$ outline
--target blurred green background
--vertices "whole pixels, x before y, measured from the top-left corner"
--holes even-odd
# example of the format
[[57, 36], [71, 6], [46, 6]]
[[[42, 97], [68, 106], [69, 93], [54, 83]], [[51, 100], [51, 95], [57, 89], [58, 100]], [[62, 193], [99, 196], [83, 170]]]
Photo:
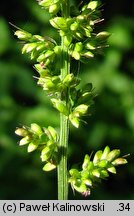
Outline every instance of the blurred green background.
[[[51, 125], [59, 129], [59, 116], [56, 111], [52, 107], [41, 87], [36, 85], [36, 80], [32, 77], [37, 75], [26, 55], [21, 56], [21, 45], [14, 36], [14, 28], [8, 24], [10, 22], [24, 29], [36, 34], [47, 35], [57, 38], [57, 35], [48, 22], [49, 16], [45, 11], [40, 8], [35, 0], [13, 0], [11, 1], [1, 2], [0, 11], [0, 199], [57, 199], [57, 185], [56, 172], [46, 173], [42, 171], [43, 164], [39, 157], [39, 153], [35, 153], [27, 154], [25, 147], [18, 147], [18, 138], [14, 133], [16, 126], [29, 125], [34, 122], [38, 123], [43, 126]], [[129, 164], [118, 168], [118, 175], [111, 175], [109, 179], [96, 187], [87, 199], [134, 199], [134, 107], [134, 40], [133, 36], [134, 30], [134, 1], [126, 0], [119, 1], [115, 0], [102, 0], [104, 10], [102, 13], [105, 20], [103, 24], [97, 26], [98, 30], [107, 30], [113, 34], [109, 40], [110, 47], [104, 51], [104, 55], [96, 57], [87, 65], [81, 65], [80, 76], [84, 82], [92, 82], [99, 96], [95, 100], [95, 107], [91, 117], [85, 119], [89, 125], [81, 125], [79, 131], [71, 126], [69, 149], [69, 168], [75, 163], [81, 163], [86, 153], [94, 152], [108, 145], [112, 148], [120, 148], [123, 155], [130, 153], [132, 155], [128, 158]], [[86, 199], [78, 194], [74, 195], [70, 187], [69, 192], [69, 199]]]

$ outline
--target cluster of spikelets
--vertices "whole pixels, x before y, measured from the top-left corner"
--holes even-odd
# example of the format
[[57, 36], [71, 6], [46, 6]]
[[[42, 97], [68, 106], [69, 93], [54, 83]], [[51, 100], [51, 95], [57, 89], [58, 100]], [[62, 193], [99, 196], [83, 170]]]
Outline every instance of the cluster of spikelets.
[[[43, 37], [39, 35], [33, 35], [30, 33], [20, 29], [15, 32], [15, 34], [20, 40], [25, 41], [25, 43], [22, 49], [22, 53], [28, 53], [31, 59], [35, 61], [34, 67], [39, 74], [38, 80], [38, 84], [42, 86], [45, 91], [47, 92], [50, 97], [51, 101], [56, 109], [60, 112], [67, 116], [73, 125], [78, 128], [82, 116], [84, 116], [90, 112], [90, 107], [93, 103], [94, 94], [90, 84], [87, 84], [82, 90], [78, 88], [80, 81], [76, 76], [75, 78], [73, 71], [62, 79], [60, 72], [62, 66], [61, 62], [62, 46], [56, 43], [56, 41], [48, 37]], [[94, 55], [98, 50], [106, 45], [107, 38], [109, 37], [109, 33], [105, 32], [100, 32], [96, 35], [93, 31], [96, 20], [98, 20], [98, 13], [100, 5], [99, 1], [92, 1], [80, 9], [75, 17], [71, 17], [67, 18], [61, 17], [56, 16], [50, 20], [50, 24], [57, 29], [58, 29], [60, 36], [64, 36], [64, 42], [66, 47], [67, 47], [70, 58], [74, 58], [76, 60], [85, 61], [95, 56]], [[62, 1], [54, 0], [40, 1], [39, 0], [39, 4], [46, 9], [52, 12], [52, 8], [58, 8], [59, 10]], [[68, 88], [70, 92], [70, 96], [68, 102], [68, 107], [65, 107], [63, 100], [66, 100], [66, 94]], [[59, 11], [56, 9], [57, 13]]]
[[55, 168], [56, 168], [56, 166], [58, 158], [58, 144], [59, 138], [58, 134], [54, 128], [50, 126], [47, 128], [42, 128], [38, 125], [36, 123], [32, 123], [34, 124], [31, 124], [31, 127], [27, 127], [23, 126], [22, 128], [17, 128], [15, 132], [18, 135], [22, 137], [23, 137], [19, 142], [19, 146], [28, 145], [27, 151], [30, 152], [32, 152], [36, 150], [37, 148], [41, 153], [41, 158], [42, 162], [46, 162], [46, 163], [43, 168], [44, 171], [49, 171]]
[[81, 193], [86, 196], [90, 194], [91, 189], [96, 183], [100, 183], [101, 181], [101, 179], [105, 179], [109, 176], [109, 172], [110, 173], [116, 174], [116, 166], [122, 165], [127, 163], [127, 161], [125, 158], [121, 157], [119, 157], [120, 153], [120, 150], [116, 149], [110, 151], [110, 149], [107, 145], [104, 150], [105, 151], [101, 151], [101, 150], [96, 152], [92, 161], [91, 160], [89, 156], [90, 155], [85, 155], [84, 161], [82, 165], [82, 170], [80, 171], [77, 169], [71, 169], [69, 172], [70, 176], [69, 181], [72, 187], [73, 188], [77, 191]]
[[[69, 171], [69, 175], [68, 182], [71, 184], [72, 188], [84, 195], [86, 196], [90, 194], [91, 189], [96, 183], [100, 183], [102, 179], [106, 179], [109, 175], [109, 173], [117, 174], [116, 173], [116, 166], [122, 165], [127, 163], [126, 159], [122, 157], [119, 157], [120, 153], [120, 149], [115, 149], [111, 151], [109, 147], [107, 145], [104, 150], [105, 151], [98, 150], [95, 154], [92, 161], [89, 155], [85, 155], [85, 157], [82, 166], [82, 170], [76, 169], [72, 169]], [[27, 127], [23, 126], [22, 128], [17, 128], [15, 132], [19, 136], [23, 137], [19, 142], [19, 146], [27, 145], [27, 151], [30, 152], [37, 150], [40, 152], [42, 162], [46, 162], [43, 168], [44, 171], [50, 171], [56, 168], [57, 165], [59, 160], [58, 147], [59, 137], [57, 132], [54, 128], [50, 126], [47, 128], [42, 128], [38, 125], [34, 123], [30, 126], [32, 127]]]
[[[80, 118], [88, 113], [89, 107], [93, 104], [93, 100], [94, 96], [93, 89], [91, 84], [86, 84], [83, 89], [77, 88], [80, 82], [79, 78], [75, 77], [73, 73], [68, 74], [63, 80], [58, 72], [54, 71], [52, 67], [56, 64], [56, 60], [59, 56], [60, 59], [61, 49], [51, 41], [42, 37], [38, 35], [32, 35], [25, 31], [21, 30], [17, 30], [15, 33], [20, 40], [26, 41], [22, 49], [22, 53], [29, 53], [32, 60], [33, 58], [38, 62], [34, 66], [38, 73], [39, 73], [38, 82], [48, 94], [54, 107], [60, 112], [67, 116], [73, 125], [78, 128], [79, 126]], [[66, 96], [67, 89], [70, 89], [69, 107], [66, 107], [63, 102], [65, 100]]]

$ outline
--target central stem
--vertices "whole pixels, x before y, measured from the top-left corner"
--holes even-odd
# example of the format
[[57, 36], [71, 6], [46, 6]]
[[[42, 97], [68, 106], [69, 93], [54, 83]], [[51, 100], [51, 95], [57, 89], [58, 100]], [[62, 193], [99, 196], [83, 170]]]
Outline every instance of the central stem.
[[[58, 166], [58, 199], [61, 200], [67, 200], [68, 198], [68, 188], [67, 169], [67, 155], [69, 130], [69, 124], [68, 117], [64, 115], [61, 112], [60, 117], [60, 135], [59, 152], [59, 156], [60, 158]], [[68, 49], [66, 45], [65, 44], [65, 37], [67, 36], [62, 36], [61, 39], [62, 52], [61, 61], [62, 66], [61, 71], [61, 76], [63, 80], [65, 76], [70, 73], [70, 58], [68, 53]], [[62, 15], [64, 18], [68, 18], [69, 16], [69, 0], [66, 0], [62, 5]], [[65, 105], [68, 106], [69, 93], [69, 89], [66, 89], [64, 102]]]

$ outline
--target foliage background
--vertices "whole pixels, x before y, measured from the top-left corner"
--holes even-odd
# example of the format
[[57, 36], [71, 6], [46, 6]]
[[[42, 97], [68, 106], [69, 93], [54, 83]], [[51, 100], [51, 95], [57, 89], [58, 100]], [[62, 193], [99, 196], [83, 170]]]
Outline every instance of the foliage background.
[[[56, 172], [49, 173], [45, 173], [41, 170], [43, 165], [40, 160], [38, 153], [27, 154], [26, 148], [17, 146], [18, 137], [14, 133], [16, 126], [25, 125], [30, 125], [33, 121], [43, 126], [51, 125], [59, 129], [59, 117], [56, 111], [52, 107], [41, 88], [36, 85], [36, 81], [32, 76], [37, 76], [27, 56], [21, 56], [21, 46], [14, 37], [14, 28], [8, 24], [10, 22], [24, 29], [36, 34], [47, 35], [54, 37], [58, 36], [50, 27], [48, 22], [49, 18], [48, 14], [44, 11], [40, 9], [35, 0], [30, 0], [26, 1], [21, 0], [1, 1], [0, 12], [0, 199], [57, 199]], [[113, 0], [109, 1], [103, 0], [104, 6], [103, 17], [105, 18], [105, 22], [97, 27], [98, 29], [107, 30], [113, 33], [109, 41], [110, 47], [104, 51], [104, 55], [98, 57], [93, 60], [87, 65], [81, 66], [80, 76], [84, 82], [93, 82], [95, 88], [98, 94], [92, 116], [85, 119], [89, 125], [82, 125], [78, 131], [72, 127], [70, 135], [69, 162], [69, 168], [75, 163], [79, 164], [83, 160], [84, 154], [94, 152], [108, 144], [111, 148], [120, 148], [123, 155], [131, 152], [131, 156], [128, 158], [129, 164], [123, 167], [118, 168], [118, 175], [111, 175], [109, 179], [96, 187], [92, 192], [91, 196], [86, 199], [134, 199], [134, 168], [134, 161], [133, 157], [134, 153], [134, 57], [133, 51], [134, 47], [133, 32], [134, 34], [134, 1], [126, 0], [119, 1]], [[69, 199], [85, 199], [85, 198], [78, 194], [73, 195], [71, 188], [69, 194]]]

